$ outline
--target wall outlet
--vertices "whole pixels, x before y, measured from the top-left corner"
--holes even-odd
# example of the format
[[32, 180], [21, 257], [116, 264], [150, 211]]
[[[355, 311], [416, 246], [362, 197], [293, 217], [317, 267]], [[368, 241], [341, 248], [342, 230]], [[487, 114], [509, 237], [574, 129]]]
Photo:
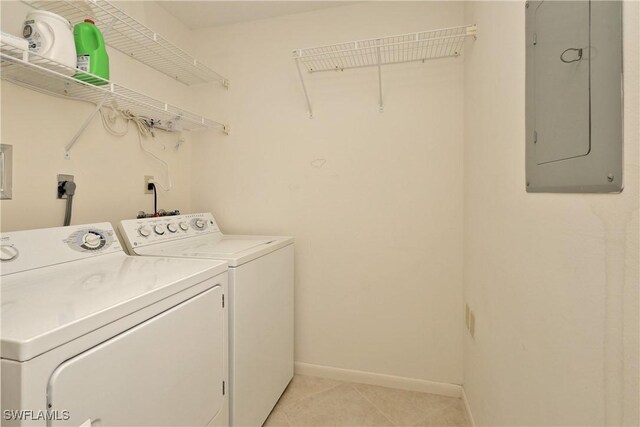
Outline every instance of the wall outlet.
[[144, 194], [153, 194], [153, 190], [150, 190], [149, 187], [149, 183], [153, 181], [154, 180], [154, 176], [145, 175], [144, 178]]
[[58, 174], [57, 177], [56, 194], [56, 198], [59, 199], [67, 199], [67, 195], [65, 194], [61, 194], [60, 189], [61, 185], [66, 181], [69, 181], [74, 182], [74, 175]]

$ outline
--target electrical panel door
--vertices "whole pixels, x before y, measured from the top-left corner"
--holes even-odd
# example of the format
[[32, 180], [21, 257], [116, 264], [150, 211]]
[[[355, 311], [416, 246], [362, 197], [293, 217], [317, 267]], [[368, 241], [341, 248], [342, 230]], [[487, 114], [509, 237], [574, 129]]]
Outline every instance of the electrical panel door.
[[526, 6], [526, 142], [527, 192], [613, 192], [622, 190], [622, 7], [620, 2], [580, 1], [547, 1], [527, 1]]

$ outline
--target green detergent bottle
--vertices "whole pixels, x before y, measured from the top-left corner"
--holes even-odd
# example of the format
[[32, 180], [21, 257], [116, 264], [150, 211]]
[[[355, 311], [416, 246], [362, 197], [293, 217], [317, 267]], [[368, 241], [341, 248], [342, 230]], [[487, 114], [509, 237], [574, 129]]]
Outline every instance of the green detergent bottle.
[[[101, 77], [107, 80], [109, 79], [109, 59], [102, 34], [93, 21], [85, 18], [84, 22], [74, 25], [74, 37], [77, 55], [77, 68], [82, 71]], [[74, 78], [96, 85], [102, 85], [107, 83], [104, 81], [83, 73], [75, 73]]]

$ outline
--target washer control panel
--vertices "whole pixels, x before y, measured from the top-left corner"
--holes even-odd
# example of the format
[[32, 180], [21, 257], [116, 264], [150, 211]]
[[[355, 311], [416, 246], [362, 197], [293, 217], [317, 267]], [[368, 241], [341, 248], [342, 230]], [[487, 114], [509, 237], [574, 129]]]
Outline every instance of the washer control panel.
[[4, 233], [0, 234], [0, 255], [1, 273], [4, 275], [87, 258], [108, 253], [123, 252], [122, 247], [115, 235], [115, 231], [109, 223], [94, 224], [31, 230]]
[[122, 238], [129, 249], [141, 247], [152, 244], [167, 242], [202, 235], [221, 233], [213, 216], [211, 213], [195, 214], [125, 220], [121, 221], [118, 228]]

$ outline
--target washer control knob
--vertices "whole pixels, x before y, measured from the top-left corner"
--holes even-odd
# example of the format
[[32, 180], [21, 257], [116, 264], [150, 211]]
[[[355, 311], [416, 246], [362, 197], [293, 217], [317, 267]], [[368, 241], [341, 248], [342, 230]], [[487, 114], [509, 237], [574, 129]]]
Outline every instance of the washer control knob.
[[167, 230], [172, 233], [173, 233], [177, 232], [177, 228], [175, 224], [171, 223], [170, 222], [167, 226]]
[[149, 237], [151, 233], [151, 230], [146, 226], [142, 226], [140, 227], [139, 227], [138, 231], [142, 237]]
[[16, 247], [8, 245], [1, 245], [0, 248], [0, 261], [5, 262], [14, 260], [18, 255], [19, 253], [18, 249]]
[[200, 219], [196, 219], [194, 222], [195, 227], [200, 230], [203, 230], [206, 224], [204, 220]]
[[96, 249], [100, 247], [102, 243], [102, 237], [98, 234], [90, 232], [87, 232], [82, 238], [82, 245], [87, 248], [90, 249]]
[[155, 225], [153, 228], [154, 232], [159, 235], [163, 235], [164, 233], [164, 231], [161, 225]]
[[188, 224], [189, 223], [184, 222], [180, 222], [179, 225], [180, 229], [184, 230], [182, 231], [187, 231], [189, 227]]

